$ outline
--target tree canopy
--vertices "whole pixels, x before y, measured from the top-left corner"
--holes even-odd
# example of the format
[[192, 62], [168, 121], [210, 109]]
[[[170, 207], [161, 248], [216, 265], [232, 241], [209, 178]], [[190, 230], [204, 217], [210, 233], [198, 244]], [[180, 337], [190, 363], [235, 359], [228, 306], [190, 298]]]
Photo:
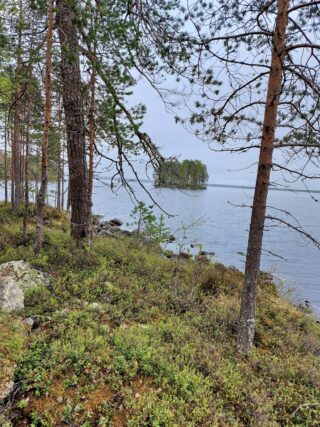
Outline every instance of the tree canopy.
[[156, 173], [154, 178], [155, 186], [160, 187], [188, 188], [193, 189], [204, 189], [207, 185], [209, 177], [206, 165], [199, 160], [183, 160], [181, 163], [177, 160], [168, 160], [164, 162]]

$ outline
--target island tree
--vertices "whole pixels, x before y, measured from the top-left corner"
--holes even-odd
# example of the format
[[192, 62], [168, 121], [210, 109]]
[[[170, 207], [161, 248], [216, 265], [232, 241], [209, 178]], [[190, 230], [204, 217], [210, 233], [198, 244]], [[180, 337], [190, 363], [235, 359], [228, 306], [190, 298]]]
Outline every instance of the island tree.
[[154, 177], [154, 182], [156, 187], [190, 188], [193, 189], [202, 189], [206, 188], [208, 180], [208, 172], [205, 164], [198, 160], [183, 160], [181, 163], [177, 160], [166, 160], [161, 166]]

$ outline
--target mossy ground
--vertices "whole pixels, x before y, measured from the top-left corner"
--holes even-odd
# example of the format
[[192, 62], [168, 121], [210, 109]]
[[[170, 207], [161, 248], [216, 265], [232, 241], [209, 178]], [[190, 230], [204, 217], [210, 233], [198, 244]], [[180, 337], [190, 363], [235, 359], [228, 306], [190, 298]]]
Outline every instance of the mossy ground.
[[[54, 276], [54, 289], [38, 288], [28, 294], [24, 317], [33, 316], [36, 326], [24, 346], [20, 343], [15, 377], [21, 391], [3, 416], [3, 426], [83, 426], [178, 427], [193, 426], [320, 426], [320, 329], [313, 319], [278, 295], [273, 284], [262, 280], [259, 287], [255, 350], [248, 356], [240, 356], [235, 350], [236, 335], [242, 275], [219, 264], [207, 264], [191, 260], [182, 264], [162, 258], [158, 248], [147, 247], [133, 239], [96, 238], [91, 249], [78, 249], [70, 239], [66, 219], [54, 210], [48, 210], [46, 239], [43, 252], [39, 258], [34, 258], [32, 247], [34, 231], [32, 224], [26, 245], [21, 240], [21, 218], [12, 216], [10, 208], [0, 208], [0, 262], [23, 259]], [[0, 342], [0, 353], [11, 348], [14, 353], [16, 346], [7, 345], [5, 340]]]
[[[0, 390], [0, 398], [5, 395], [9, 385], [13, 379], [13, 375], [16, 365], [20, 362], [25, 350], [27, 333], [27, 327], [18, 316], [14, 316], [0, 312]], [[1, 415], [0, 417], [0, 423], [1, 421]]]

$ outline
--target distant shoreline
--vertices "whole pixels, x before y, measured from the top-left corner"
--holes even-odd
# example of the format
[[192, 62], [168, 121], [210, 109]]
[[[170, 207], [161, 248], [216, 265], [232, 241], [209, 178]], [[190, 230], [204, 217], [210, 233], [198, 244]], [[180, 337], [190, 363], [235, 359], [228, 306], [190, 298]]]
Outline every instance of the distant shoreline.
[[[293, 192], [302, 193], [309, 193], [320, 194], [320, 190], [316, 190], [312, 189], [309, 190], [296, 188], [281, 188], [273, 186], [270, 186], [269, 189], [271, 191]], [[246, 189], [253, 190], [256, 188], [255, 187], [247, 185], [224, 184], [217, 184], [209, 183], [207, 187], [225, 188]], [[157, 188], [166, 188], [186, 190], [190, 189], [191, 188], [169, 187], [154, 187]], [[153, 184], [153, 181], [147, 180], [145, 179], [141, 179], [140, 182]], [[135, 179], [128, 179], [129, 182], [139, 182]], [[111, 180], [111, 177], [107, 177], [105, 178], [101, 178], [104, 179]], [[202, 191], [206, 189], [200, 189]]]
[[190, 190], [205, 190], [207, 189], [207, 185], [205, 186], [185, 186], [167, 185], [155, 185], [154, 187], [158, 189], [165, 188], [173, 189]]
[[[320, 193], [320, 190], [316, 190], [312, 189], [308, 190], [304, 189], [290, 188], [280, 188], [272, 186], [271, 187], [270, 185], [269, 190], [274, 191], [294, 192], [305, 193]], [[232, 188], [245, 189], [249, 189], [253, 190], [256, 188], [252, 186], [241, 185], [223, 184], [207, 184], [208, 187]]]

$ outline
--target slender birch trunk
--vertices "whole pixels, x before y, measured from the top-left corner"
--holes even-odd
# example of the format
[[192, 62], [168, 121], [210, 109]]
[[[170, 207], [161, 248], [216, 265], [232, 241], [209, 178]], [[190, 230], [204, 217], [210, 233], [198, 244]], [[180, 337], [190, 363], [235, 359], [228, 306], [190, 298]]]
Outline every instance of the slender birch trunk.
[[289, 0], [278, 0], [278, 11], [275, 28], [273, 36], [273, 44], [271, 64], [261, 142], [258, 168], [249, 234], [244, 283], [242, 294], [238, 338], [238, 350], [245, 353], [249, 351], [253, 345], [255, 329], [255, 320], [257, 285], [260, 269], [260, 264], [265, 217], [267, 199], [274, 144], [278, 108], [282, 82], [283, 70], [283, 62], [285, 50], [286, 32], [288, 17]]

